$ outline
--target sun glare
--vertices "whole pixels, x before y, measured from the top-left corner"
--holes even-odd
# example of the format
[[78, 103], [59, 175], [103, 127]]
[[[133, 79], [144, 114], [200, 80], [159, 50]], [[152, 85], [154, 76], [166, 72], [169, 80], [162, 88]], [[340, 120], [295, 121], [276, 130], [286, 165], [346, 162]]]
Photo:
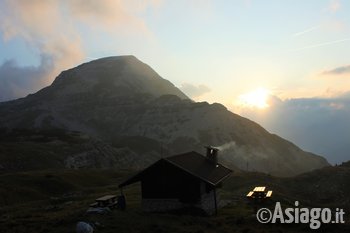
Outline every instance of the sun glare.
[[270, 95], [270, 91], [264, 88], [257, 88], [257, 89], [247, 93], [243, 94], [239, 96], [239, 100], [240, 104], [244, 106], [262, 109], [269, 107], [268, 102], [267, 104], [269, 93]]

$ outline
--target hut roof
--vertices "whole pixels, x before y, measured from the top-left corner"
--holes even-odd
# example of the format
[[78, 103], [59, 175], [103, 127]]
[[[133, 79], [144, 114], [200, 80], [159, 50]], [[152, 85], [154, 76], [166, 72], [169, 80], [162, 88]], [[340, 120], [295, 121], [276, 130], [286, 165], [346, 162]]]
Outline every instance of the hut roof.
[[149, 170], [153, 168], [160, 163], [168, 163], [186, 172], [191, 175], [196, 177], [205, 182], [211, 185], [216, 186], [222, 182], [226, 178], [231, 174], [232, 170], [231, 170], [220, 164], [216, 164], [214, 163], [204, 156], [196, 152], [192, 151], [185, 153], [181, 154], [172, 156], [167, 158], [163, 158], [159, 160], [155, 163], [133, 176], [128, 179], [118, 186], [121, 187], [140, 181], [144, 173]]

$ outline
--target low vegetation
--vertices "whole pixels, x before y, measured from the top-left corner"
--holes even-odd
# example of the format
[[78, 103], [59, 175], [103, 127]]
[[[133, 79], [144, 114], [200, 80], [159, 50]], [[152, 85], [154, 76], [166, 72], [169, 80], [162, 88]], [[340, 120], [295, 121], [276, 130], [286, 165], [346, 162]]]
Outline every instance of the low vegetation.
[[[285, 205], [291, 205], [296, 200], [307, 206], [322, 206], [348, 208], [344, 211], [349, 212], [349, 206], [341, 199], [329, 200], [327, 203], [314, 192], [306, 193], [309, 189], [303, 187], [313, 182], [313, 173], [307, 174], [294, 178], [277, 178], [257, 173], [236, 173], [229, 178], [225, 184], [221, 193], [222, 199], [226, 200], [227, 205], [220, 209], [217, 216], [201, 216], [189, 211], [163, 214], [159, 213], [146, 214], [141, 211], [140, 202], [140, 188], [138, 183], [128, 187], [124, 191], [127, 201], [127, 211], [113, 210], [110, 214], [100, 215], [89, 215], [85, 213], [89, 205], [98, 197], [108, 194], [120, 194], [117, 185], [132, 173], [128, 171], [93, 170], [48, 170], [37, 172], [23, 172], [0, 175], [0, 220], [1, 232], [22, 233], [75, 232], [75, 226], [78, 221], [92, 221], [101, 224], [95, 232], [126, 232], [130, 233], [137, 232], [159, 233], [164, 232], [231, 232], [250, 233], [259, 232], [310, 232], [308, 225], [264, 224], [258, 223], [255, 217], [252, 205], [246, 200], [245, 195], [252, 187], [259, 185], [267, 185], [274, 190], [273, 200], [263, 205], [268, 207], [273, 208], [275, 201], [280, 201]], [[345, 232], [350, 230], [349, 224], [330, 224], [321, 226], [320, 232]], [[344, 176], [345, 170], [349, 173], [349, 166], [333, 168], [339, 170]], [[331, 179], [326, 169], [317, 172], [325, 176]], [[319, 188], [320, 193], [324, 188]]]

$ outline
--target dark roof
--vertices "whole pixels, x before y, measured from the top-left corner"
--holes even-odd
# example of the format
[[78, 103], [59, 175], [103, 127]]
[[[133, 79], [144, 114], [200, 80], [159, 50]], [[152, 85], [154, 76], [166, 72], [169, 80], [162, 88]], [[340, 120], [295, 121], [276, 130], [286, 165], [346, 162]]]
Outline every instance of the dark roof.
[[211, 184], [216, 185], [226, 178], [231, 174], [232, 170], [229, 169], [220, 164], [215, 164], [204, 156], [196, 152], [192, 151], [187, 153], [182, 154], [173, 156], [165, 159], [168, 161], [191, 174]]
[[120, 184], [119, 187], [122, 187], [135, 182], [139, 181], [145, 171], [150, 169], [157, 164], [162, 162], [166, 162], [171, 164], [198, 178], [205, 182], [215, 186], [222, 182], [226, 178], [231, 174], [232, 170], [231, 170], [220, 164], [215, 164], [204, 156], [196, 152], [193, 151], [186, 153], [172, 156], [167, 158], [163, 158], [137, 174], [131, 177], [127, 180]]

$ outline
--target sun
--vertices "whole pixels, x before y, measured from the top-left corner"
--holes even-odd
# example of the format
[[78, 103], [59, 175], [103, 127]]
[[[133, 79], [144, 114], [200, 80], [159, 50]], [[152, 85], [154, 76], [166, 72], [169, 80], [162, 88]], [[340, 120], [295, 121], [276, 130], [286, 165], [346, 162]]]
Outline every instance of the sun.
[[265, 108], [269, 107], [269, 104], [267, 103], [270, 92], [268, 89], [260, 87], [250, 92], [243, 94], [239, 96], [239, 103], [244, 106], [249, 107], [261, 109], [265, 109]]

